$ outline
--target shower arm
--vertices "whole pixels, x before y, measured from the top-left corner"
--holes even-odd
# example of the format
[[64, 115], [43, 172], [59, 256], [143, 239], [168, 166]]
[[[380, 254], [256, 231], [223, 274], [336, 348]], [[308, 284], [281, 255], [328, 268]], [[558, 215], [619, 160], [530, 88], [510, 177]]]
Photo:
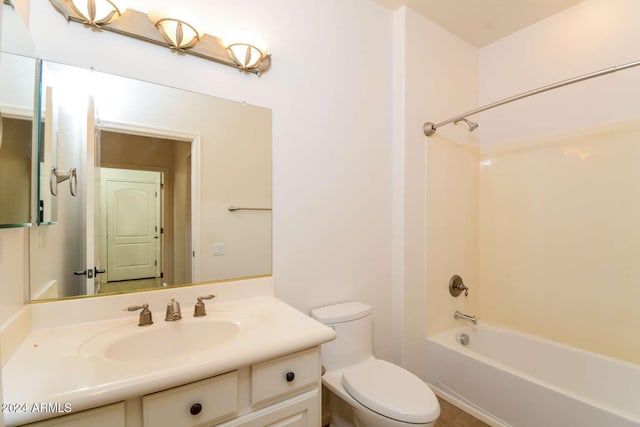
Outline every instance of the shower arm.
[[512, 96], [463, 113], [446, 120], [437, 123], [431, 122], [425, 122], [423, 128], [425, 135], [428, 137], [433, 135], [439, 127], [446, 125], [450, 123], [460, 121], [469, 116], [509, 103], [525, 98], [541, 93], [565, 86], [620, 71], [638, 66], [640, 66], [640, 60], [604, 69], [551, 84]]

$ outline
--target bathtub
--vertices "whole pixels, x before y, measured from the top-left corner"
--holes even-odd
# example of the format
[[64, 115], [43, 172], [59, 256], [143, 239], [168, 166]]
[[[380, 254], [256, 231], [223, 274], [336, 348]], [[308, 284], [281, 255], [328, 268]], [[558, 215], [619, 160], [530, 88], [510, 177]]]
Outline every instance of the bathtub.
[[[480, 325], [456, 329], [426, 338], [426, 379], [438, 395], [493, 426], [538, 427], [542, 426], [623, 427], [640, 427], [640, 366], [511, 330], [499, 328], [488, 324]], [[458, 339], [463, 332], [469, 336], [469, 345], [463, 346]]]

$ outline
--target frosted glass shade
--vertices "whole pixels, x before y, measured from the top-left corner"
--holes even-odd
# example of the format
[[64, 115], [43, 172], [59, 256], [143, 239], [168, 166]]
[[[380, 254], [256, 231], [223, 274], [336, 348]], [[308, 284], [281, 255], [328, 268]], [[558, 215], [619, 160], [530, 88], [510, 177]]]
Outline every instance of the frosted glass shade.
[[200, 36], [197, 30], [189, 24], [181, 20], [169, 18], [165, 18], [156, 22], [156, 26], [169, 45], [173, 48], [179, 50], [192, 48], [199, 40]]
[[261, 63], [264, 57], [262, 52], [256, 47], [250, 44], [244, 43], [234, 43], [227, 46], [227, 48], [233, 61], [242, 69], [252, 69], [258, 67]]
[[86, 23], [92, 25], [102, 25], [113, 21], [123, 14], [126, 10], [126, 6], [121, 4], [119, 5], [113, 0], [68, 0], [69, 4], [76, 14]]

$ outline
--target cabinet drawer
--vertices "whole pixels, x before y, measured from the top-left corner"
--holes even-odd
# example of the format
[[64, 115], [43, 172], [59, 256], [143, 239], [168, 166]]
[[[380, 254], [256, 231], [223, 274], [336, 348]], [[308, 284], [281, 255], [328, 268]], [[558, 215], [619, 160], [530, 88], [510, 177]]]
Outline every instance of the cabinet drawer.
[[143, 427], [172, 426], [198, 426], [207, 425], [213, 421], [220, 421], [238, 414], [238, 375], [236, 371], [149, 395], [143, 396]]
[[269, 400], [275, 399], [311, 386], [319, 384], [320, 374], [320, 358], [319, 347], [252, 366], [251, 381], [251, 405], [258, 405]]
[[[285, 401], [266, 407], [240, 419], [228, 423], [234, 427], [316, 427], [321, 425], [320, 408], [320, 389], [314, 389]], [[226, 423], [220, 427], [229, 427]]]
[[84, 427], [88, 426], [97, 427], [125, 427], [125, 414], [124, 403], [120, 403], [114, 404], [94, 409], [84, 411], [74, 414], [67, 415], [44, 421], [31, 424], [23, 427]]

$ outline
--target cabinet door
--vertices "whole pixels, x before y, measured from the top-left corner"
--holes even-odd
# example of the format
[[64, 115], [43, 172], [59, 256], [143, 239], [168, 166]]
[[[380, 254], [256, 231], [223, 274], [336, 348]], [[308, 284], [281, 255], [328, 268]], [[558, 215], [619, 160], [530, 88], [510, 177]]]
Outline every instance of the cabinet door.
[[267, 407], [248, 416], [223, 426], [250, 427], [316, 427], [321, 424], [320, 415], [320, 393], [318, 388], [281, 403]]
[[125, 427], [125, 415], [124, 402], [85, 411], [74, 414], [67, 415], [27, 425], [23, 427], [85, 427], [89, 426], [94, 427]]

